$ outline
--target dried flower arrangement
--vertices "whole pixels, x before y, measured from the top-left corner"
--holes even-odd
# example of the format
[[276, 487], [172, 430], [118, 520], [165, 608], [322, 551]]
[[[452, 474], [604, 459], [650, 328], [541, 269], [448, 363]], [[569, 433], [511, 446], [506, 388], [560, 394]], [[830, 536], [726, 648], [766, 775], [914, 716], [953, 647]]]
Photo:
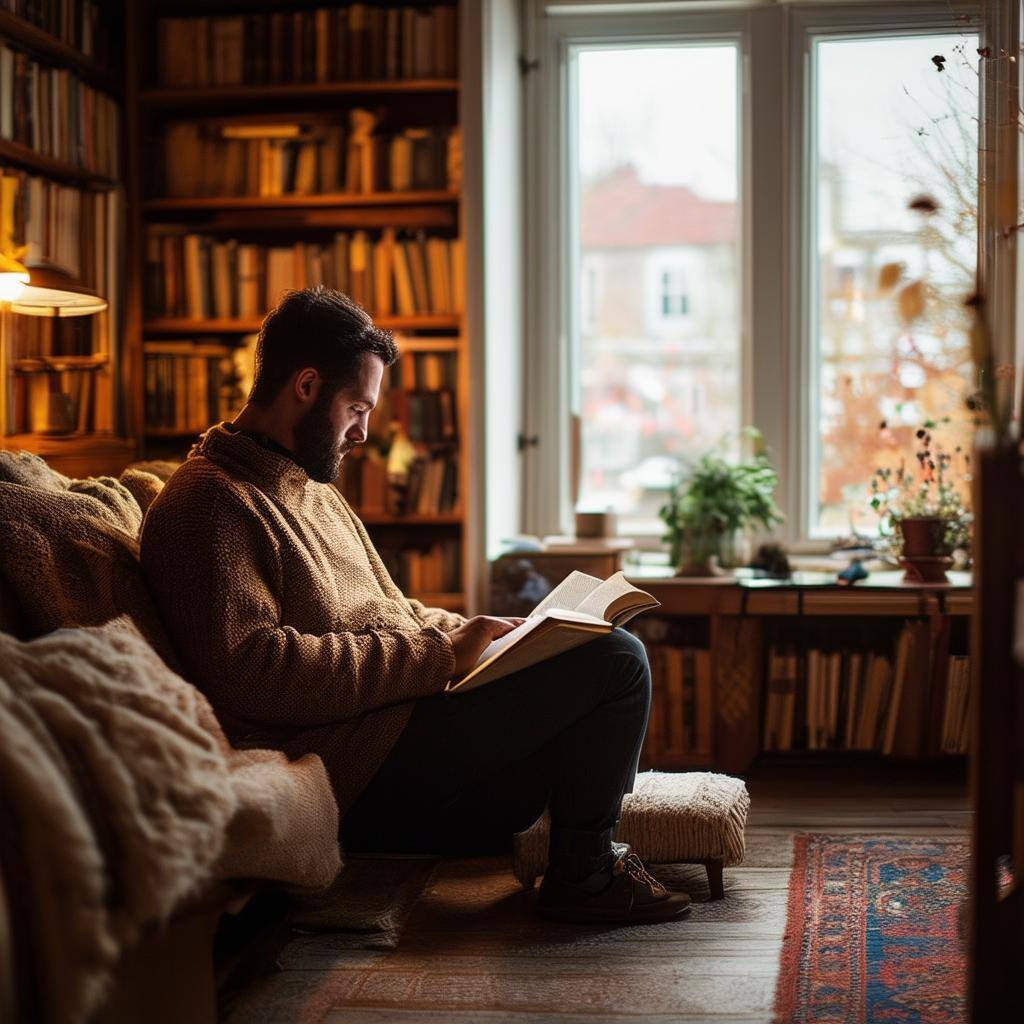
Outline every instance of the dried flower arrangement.
[[[903, 524], [910, 520], [935, 520], [941, 523], [936, 535], [935, 556], [950, 556], [956, 551], [969, 552], [972, 517], [962, 495], [970, 487], [970, 454], [957, 445], [952, 452], [945, 450], [935, 435], [940, 424], [950, 420], [946, 417], [939, 421], [927, 420], [914, 432], [917, 445], [911, 465], [903, 457], [896, 468], [880, 467], [875, 470], [871, 483], [870, 505], [880, 517], [880, 532], [894, 556], [903, 554], [905, 539]], [[879, 428], [885, 433], [889, 430], [884, 420]]]

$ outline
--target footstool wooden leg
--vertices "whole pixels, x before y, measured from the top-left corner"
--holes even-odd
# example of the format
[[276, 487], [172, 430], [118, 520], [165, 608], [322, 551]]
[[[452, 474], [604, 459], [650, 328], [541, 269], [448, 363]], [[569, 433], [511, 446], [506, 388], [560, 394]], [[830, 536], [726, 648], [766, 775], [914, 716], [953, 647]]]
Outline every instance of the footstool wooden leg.
[[714, 900], [724, 898], [723, 866], [723, 860], [709, 860], [705, 861], [706, 870], [710, 892], [710, 898]]

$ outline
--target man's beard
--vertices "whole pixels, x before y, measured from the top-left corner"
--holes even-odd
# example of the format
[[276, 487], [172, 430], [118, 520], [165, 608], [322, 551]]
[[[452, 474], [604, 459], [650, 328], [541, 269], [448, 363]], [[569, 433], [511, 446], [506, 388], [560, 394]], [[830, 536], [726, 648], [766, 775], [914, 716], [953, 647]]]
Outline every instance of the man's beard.
[[310, 478], [321, 483], [331, 483], [337, 478], [344, 455], [354, 446], [346, 441], [339, 448], [334, 440], [335, 432], [330, 420], [330, 411], [334, 396], [322, 387], [313, 405], [296, 425], [294, 431], [295, 450], [294, 455], [296, 461], [307, 473]]

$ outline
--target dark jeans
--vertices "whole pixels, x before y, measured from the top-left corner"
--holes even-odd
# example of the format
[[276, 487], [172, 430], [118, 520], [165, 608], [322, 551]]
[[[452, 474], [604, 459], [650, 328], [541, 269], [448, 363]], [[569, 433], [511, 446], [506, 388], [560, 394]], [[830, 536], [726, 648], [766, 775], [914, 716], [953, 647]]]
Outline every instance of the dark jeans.
[[623, 795], [632, 788], [649, 711], [651, 680], [644, 644], [627, 632], [618, 630], [535, 666], [463, 694], [442, 694], [418, 701], [409, 722], [376, 776], [344, 817], [341, 838], [350, 851], [464, 853], [507, 850], [513, 833], [527, 828], [550, 806], [553, 830], [599, 832], [616, 824]]

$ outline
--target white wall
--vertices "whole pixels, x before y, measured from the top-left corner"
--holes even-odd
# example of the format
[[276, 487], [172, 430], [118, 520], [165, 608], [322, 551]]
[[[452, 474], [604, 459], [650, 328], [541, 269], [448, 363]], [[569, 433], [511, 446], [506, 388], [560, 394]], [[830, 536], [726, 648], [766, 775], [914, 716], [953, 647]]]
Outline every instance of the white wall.
[[517, 439], [522, 419], [521, 358], [523, 339], [521, 81], [518, 67], [520, 20], [517, 0], [462, 0], [462, 113], [464, 156], [464, 195], [463, 218], [467, 265], [467, 327], [471, 377], [470, 436], [466, 441], [473, 507], [468, 510], [467, 527], [471, 562], [470, 598], [478, 609], [485, 600], [488, 558], [496, 554], [502, 539], [518, 532], [521, 495]]

